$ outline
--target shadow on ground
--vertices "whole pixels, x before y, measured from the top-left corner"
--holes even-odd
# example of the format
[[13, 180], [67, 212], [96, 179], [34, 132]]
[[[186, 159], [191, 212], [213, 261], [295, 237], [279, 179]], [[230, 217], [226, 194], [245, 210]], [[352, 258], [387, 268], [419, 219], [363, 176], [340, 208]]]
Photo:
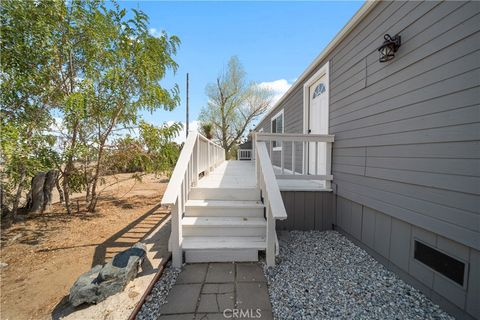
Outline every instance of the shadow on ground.
[[[67, 223], [73, 219], [79, 219], [83, 221], [87, 221], [98, 218], [102, 215], [98, 213], [86, 213], [84, 212], [79, 214], [75, 213], [70, 215], [65, 213], [62, 206], [58, 204], [56, 204], [53, 210], [49, 212], [33, 214], [20, 214], [18, 223], [5, 225], [2, 220], [1, 235], [1, 242], [2, 246], [12, 243], [18, 243], [28, 245], [36, 245], [41, 244], [48, 235], [57, 231], [62, 227], [62, 223]], [[23, 221], [27, 222], [32, 221], [36, 221], [36, 224], [20, 223]]]
[[99, 264], [103, 264], [113, 258], [114, 255], [122, 251], [127, 249], [136, 243], [145, 238], [161, 224], [168, 216], [168, 211], [162, 208], [160, 204], [159, 204], [154, 207], [119, 231], [106, 240], [101, 244], [96, 247], [92, 262], [92, 267]]
[[[141, 216], [117, 232], [95, 248], [91, 266], [102, 265], [109, 261], [118, 253], [127, 249], [136, 243], [142, 241], [149, 247], [148, 252], [154, 252], [154, 258], [160, 258], [163, 253], [162, 250], [166, 246], [161, 244], [158, 238], [168, 236], [170, 232], [170, 228], [169, 224], [161, 228], [154, 234], [152, 234], [162, 223], [168, 219], [170, 211], [162, 207], [158, 204]], [[67, 295], [57, 304], [51, 314], [53, 319], [59, 319], [79, 310], [90, 307], [87, 305], [82, 305], [74, 309], [69, 303]], [[150, 259], [145, 259], [142, 265], [142, 270], [138, 276], [148, 275], [156, 271], [155, 267], [151, 265]]]

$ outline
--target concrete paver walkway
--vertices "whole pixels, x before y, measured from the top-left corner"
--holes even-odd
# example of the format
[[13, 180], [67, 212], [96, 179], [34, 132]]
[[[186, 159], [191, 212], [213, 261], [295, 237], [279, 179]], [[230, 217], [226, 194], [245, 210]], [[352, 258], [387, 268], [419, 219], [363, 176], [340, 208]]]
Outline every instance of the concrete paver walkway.
[[161, 308], [161, 315], [160, 320], [194, 320], [241, 319], [273, 319], [266, 281], [262, 268], [258, 263], [203, 263], [201, 264], [187, 264], [179, 275], [175, 284], [172, 288], [165, 304]]

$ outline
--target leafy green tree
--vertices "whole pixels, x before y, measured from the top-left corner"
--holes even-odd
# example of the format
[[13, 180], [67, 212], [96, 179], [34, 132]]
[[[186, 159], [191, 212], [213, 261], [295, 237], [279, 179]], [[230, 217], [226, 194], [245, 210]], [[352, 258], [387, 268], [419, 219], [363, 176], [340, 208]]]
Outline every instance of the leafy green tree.
[[0, 31], [0, 45], [2, 49], [0, 78], [1, 100], [0, 104], [2, 187], [2, 209], [11, 209], [12, 217], [16, 216], [22, 194], [28, 183], [30, 178], [39, 171], [51, 168], [56, 154], [51, 148], [55, 141], [54, 137], [46, 132], [52, 122], [49, 103], [55, 92], [51, 82], [57, 76], [53, 58], [55, 33], [64, 16], [63, 6], [59, 2], [45, 1], [24, 1], [4, 0], [0, 7], [1, 22]]
[[[1, 7], [1, 35], [2, 57], [1, 83], [2, 95], [2, 164], [5, 174], [2, 180], [13, 181], [8, 193], [15, 189], [20, 196], [28, 178], [40, 170], [49, 169], [55, 166], [61, 173], [61, 190], [67, 211], [71, 212], [69, 195], [75, 191], [87, 190], [88, 210], [94, 211], [98, 199], [97, 185], [105, 167], [105, 153], [114, 131], [138, 124], [140, 110], [154, 111], [158, 109], [171, 110], [179, 103], [178, 86], [168, 89], [159, 84], [169, 70], [176, 71], [177, 65], [173, 58], [180, 42], [178, 38], [164, 33], [157, 38], [148, 33], [148, 18], [143, 12], [136, 10], [128, 12], [112, 2], [107, 8], [101, 0], [84, 1], [80, 0], [49, 0], [27, 1], [4, 0]], [[53, 148], [52, 131], [53, 115], [61, 119], [62, 124], [56, 133], [58, 140]], [[5, 193], [2, 188], [2, 200]]]
[[172, 172], [178, 159], [180, 151], [180, 146], [172, 141], [180, 132], [183, 127], [181, 123], [174, 123], [170, 125], [165, 124], [158, 127], [141, 121], [140, 126], [140, 140], [146, 151], [146, 158], [144, 170], [148, 172], [160, 173], [170, 175]]
[[179, 134], [182, 127], [181, 123], [174, 123], [170, 125], [165, 124], [161, 126], [156, 126], [142, 121], [139, 126], [139, 138], [134, 138], [129, 135], [116, 140], [114, 149], [109, 152], [107, 156], [110, 171], [117, 172], [139, 172], [170, 175], [174, 168], [180, 152], [180, 146], [172, 140]]
[[113, 144], [113, 148], [109, 149], [106, 154], [106, 170], [107, 174], [114, 173], [132, 173], [144, 171], [145, 155], [144, 149], [141, 141], [137, 138], [135, 138], [128, 134], [128, 135], [117, 138]]
[[211, 123], [213, 126], [213, 135], [221, 144], [225, 151], [225, 155], [228, 160], [231, 156], [230, 150], [237, 145], [251, 123], [266, 111], [272, 102], [273, 95], [271, 91], [260, 87], [252, 82], [247, 84], [246, 77], [246, 73], [238, 58], [234, 56], [229, 61], [225, 71], [221, 72], [214, 83], [207, 84], [206, 91], [208, 98], [208, 105], [202, 109], [199, 120], [203, 123]]
[[209, 123], [202, 123], [200, 127], [201, 129], [201, 134], [205, 136], [208, 139], [213, 139], [213, 125]]
[[133, 10], [130, 18], [126, 17], [127, 12], [114, 3], [111, 9], [105, 7], [101, 1], [86, 2], [80, 1], [73, 1], [67, 5], [67, 14], [61, 29], [62, 37], [58, 37], [58, 63], [62, 66], [57, 84], [58, 96], [57, 104], [63, 115], [66, 141], [64, 156], [63, 187], [68, 211], [70, 177], [77, 169], [75, 165], [81, 154], [90, 155], [87, 167], [92, 163], [93, 167], [85, 168], [88, 210], [94, 212], [98, 197], [97, 186], [104, 169], [105, 149], [114, 130], [136, 124], [140, 110], [153, 111], [160, 108], [171, 111], [179, 102], [178, 87], [174, 86], [171, 90], [164, 89], [159, 83], [168, 70], [176, 71], [177, 65], [172, 57], [176, 52], [179, 42], [177, 37], [163, 34], [159, 37], [151, 36], [148, 31], [148, 17], [141, 11]]

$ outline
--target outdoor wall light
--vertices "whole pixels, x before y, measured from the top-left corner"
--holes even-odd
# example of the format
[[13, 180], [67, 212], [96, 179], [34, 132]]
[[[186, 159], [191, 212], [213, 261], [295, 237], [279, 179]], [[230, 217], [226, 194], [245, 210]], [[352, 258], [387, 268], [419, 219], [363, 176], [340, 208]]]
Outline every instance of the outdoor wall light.
[[401, 37], [398, 35], [394, 35], [396, 36], [392, 37], [388, 34], [384, 34], [384, 41], [382, 45], [378, 48], [380, 55], [379, 61], [382, 62], [386, 62], [393, 59], [395, 56], [395, 52], [397, 51], [401, 44]]

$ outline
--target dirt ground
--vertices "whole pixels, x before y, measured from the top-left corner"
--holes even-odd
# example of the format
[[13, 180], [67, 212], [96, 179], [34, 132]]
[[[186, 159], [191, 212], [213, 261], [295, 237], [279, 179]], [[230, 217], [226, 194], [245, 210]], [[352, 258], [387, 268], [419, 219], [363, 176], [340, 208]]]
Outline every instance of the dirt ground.
[[70, 288], [79, 275], [89, 270], [92, 266], [105, 263], [117, 253], [126, 249], [158, 227], [168, 216], [167, 211], [158, 205], [166, 187], [166, 180], [149, 175], [144, 177], [141, 183], [132, 178], [130, 173], [106, 177], [96, 214], [85, 213], [82, 196], [77, 194], [79, 208], [75, 200], [75, 213], [69, 217], [60, 203], [53, 204], [49, 213], [31, 216], [7, 229], [2, 231], [1, 240], [1, 296], [0, 315], [1, 319], [51, 319], [53, 311], [65, 304]]

